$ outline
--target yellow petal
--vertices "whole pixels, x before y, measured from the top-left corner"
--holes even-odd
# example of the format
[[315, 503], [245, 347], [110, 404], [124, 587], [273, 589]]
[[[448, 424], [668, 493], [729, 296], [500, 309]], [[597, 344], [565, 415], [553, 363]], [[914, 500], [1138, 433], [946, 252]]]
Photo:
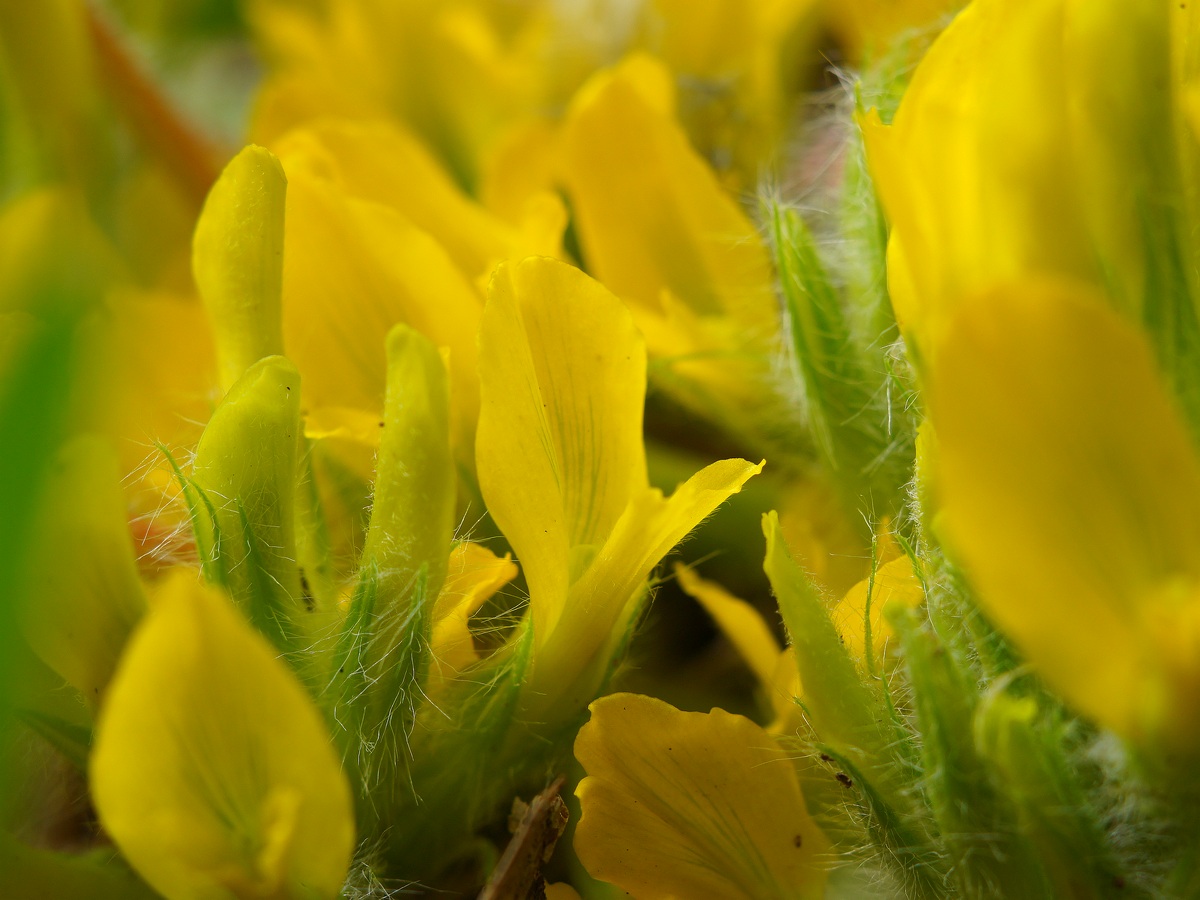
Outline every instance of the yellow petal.
[[549, 633], [571, 578], [569, 553], [576, 546], [597, 546], [606, 539], [631, 498], [648, 483], [642, 436], [642, 415], [645, 387], [645, 349], [626, 308], [602, 286], [571, 266], [541, 257], [499, 266], [491, 284], [480, 340], [482, 405], [477, 442], [479, 481], [488, 509], [508, 539], [526, 573], [533, 602], [534, 627], [540, 641]]
[[[99, 93], [85, 8], [73, 0], [54, 0], [34, 5], [5, 5], [0, 11], [0, 54], [5, 58], [6, 130], [6, 168], [13, 171], [16, 163], [35, 170], [39, 181], [52, 180], [94, 186], [106, 154], [98, 150], [106, 144], [98, 131]], [[20, 147], [20, 141], [27, 133], [32, 147]], [[11, 152], [14, 145], [25, 154]], [[33, 160], [21, 160], [22, 155], [30, 155]]]
[[338, 897], [354, 846], [353, 811], [349, 788], [318, 712], [293, 675], [220, 593], [197, 584], [189, 573], [179, 572], [167, 581], [123, 658], [99, 720], [90, 769], [92, 793], [101, 821], [128, 861], [148, 883], [165, 896], [177, 899]]
[[715, 621], [721, 630], [756, 676], [762, 687], [772, 686], [780, 652], [779, 643], [760, 613], [750, 604], [732, 595], [716, 583], [699, 577], [690, 568], [677, 563], [674, 570], [682, 590], [698, 601]]
[[681, 588], [702, 604], [756, 676], [770, 706], [772, 720], [769, 730], [774, 734], [792, 734], [800, 727], [804, 712], [795, 701], [802, 691], [799, 675], [791, 648], [782, 648], [761, 614], [747, 602], [731, 595], [714, 582], [699, 578], [692, 570], [677, 563], [674, 569]]
[[438, 669], [445, 677], [458, 672], [478, 659], [469, 628], [469, 618], [502, 587], [516, 577], [518, 570], [509, 555], [498, 557], [481, 544], [465, 541], [456, 544], [451, 552], [446, 579], [434, 610], [430, 651]]
[[[42, 503], [34, 558], [29, 566], [29, 601], [23, 624], [28, 641], [38, 655], [92, 704], [99, 703], [124, 646], [146, 606], [126, 519], [126, 508], [115, 451], [100, 438], [87, 436], [73, 439], [60, 452], [48, 475], [48, 483]], [[69, 549], [71, 565], [63, 565], [63, 552]]]
[[714, 462], [678, 487], [670, 498], [664, 498], [660, 490], [647, 488], [635, 495], [613, 528], [612, 533], [564, 597], [530, 595], [535, 616], [541, 606], [543, 619], [553, 623], [550, 632], [534, 639], [538, 649], [529, 683], [531, 711], [558, 704], [563, 709], [579, 708], [595, 695], [603, 682], [614, 648], [627, 637], [630, 616], [656, 564], [706, 517], [762, 469], [763, 463], [755, 465], [739, 458]]
[[1095, 276], [1092, 248], [1078, 200], [1078, 167], [1070, 148], [1063, 54], [1064, 0], [1015, 6], [1002, 0], [983, 0], [966, 8], [936, 41], [918, 67], [891, 127], [869, 126], [865, 132], [872, 173], [892, 226], [893, 240], [900, 243], [903, 266], [888, 266], [904, 276], [894, 284], [898, 316], [918, 339], [936, 333], [955, 306], [972, 291], [1031, 269], [1084, 277]]
[[924, 601], [924, 590], [909, 558], [905, 556], [878, 565], [873, 575], [855, 585], [838, 602], [830, 615], [847, 649], [856, 660], [865, 663], [868, 628], [868, 603], [869, 607], [869, 629], [872, 657], [872, 669], [876, 668], [887, 651], [890, 640], [894, 634], [885, 612], [892, 605], [915, 607]]
[[710, 168], [689, 145], [681, 128], [668, 115], [648, 102], [636, 67], [647, 63], [637, 58], [614, 70], [601, 73], [581, 89], [571, 107], [563, 134], [564, 174], [589, 270], [621, 297], [651, 311], [661, 311], [661, 295], [665, 289], [701, 315], [728, 315], [760, 336], [777, 332], [777, 313], [767, 254], [758, 232], [734, 201], [723, 192]]
[[218, 361], [223, 385], [227, 390], [249, 366], [263, 357], [283, 353], [280, 312], [285, 198], [288, 183], [279, 162], [269, 151], [253, 145], [245, 148], [230, 162], [210, 192], [197, 224], [193, 242], [193, 270], [197, 288], [208, 310], [216, 336]]
[[650, 42], [671, 69], [690, 77], [715, 79], [736, 77], [745, 64], [744, 59], [754, 49], [759, 11], [758, 7], [748, 8], [730, 0], [702, 0], [698, 2], [683, 0], [652, 0], [646, 14]]
[[830, 485], [811, 476], [792, 479], [781, 499], [779, 518], [785, 540], [797, 559], [822, 587], [835, 596], [843, 594], [866, 576], [871, 562], [869, 540], [863, 536]]
[[512, 228], [494, 217], [464, 194], [420, 141], [396, 123], [386, 121], [356, 122], [325, 119], [290, 134], [275, 145], [284, 164], [303, 156], [307, 167], [318, 167], [350, 196], [387, 205], [439, 242], [464, 274], [472, 278], [483, 274], [496, 262], [507, 257], [515, 237]]
[[557, 180], [558, 145], [558, 128], [550, 121], [538, 118], [513, 126], [489, 151], [484, 160], [484, 170], [480, 193], [482, 201], [487, 208], [506, 222], [517, 225], [524, 217], [529, 199], [552, 188]]
[[387, 113], [374, 98], [346, 90], [344, 86], [332, 83], [311, 69], [270, 72], [264, 79], [254, 98], [248, 130], [248, 137], [252, 142], [274, 148], [280, 139], [296, 128], [325, 117], [352, 119], [371, 119]]
[[[1160, 275], [1146, 270], [1156, 262], [1147, 256], [1173, 253], [1181, 185], [1176, 159], [1177, 145], [1173, 119], [1178, 117], [1175, 86], [1171, 84], [1170, 23], [1176, 3], [1144, 3], [1132, 7], [1120, 0], [1067, 1], [1061, 42], [1067, 79], [1067, 103], [1073, 151], [1070, 158], [1080, 184], [1079, 203], [1095, 247], [1111, 278], [1113, 298], [1122, 309], [1141, 310], [1144, 301], [1152, 306], [1167, 289], [1159, 287], [1147, 291], [1147, 283]], [[1193, 254], [1190, 231], [1179, 249]]]
[[[1200, 501], [1200, 467], [1192, 444], [1159, 379], [1151, 353], [1143, 337], [1086, 289], [1054, 283], [1022, 282], [998, 289], [962, 310], [940, 349], [928, 390], [930, 416], [937, 431], [941, 510], [937, 525], [960, 556], [987, 612], [1057, 690], [1083, 712], [1127, 736], [1148, 741], [1174, 729], [1182, 740], [1195, 740], [1200, 660], [1194, 623], [1200, 595], [1200, 522], [1194, 513]], [[1174, 629], [1180, 645], [1171, 650], [1160, 639]]]
[[368, 410], [382, 410], [387, 358], [382, 338], [396, 323], [405, 322], [450, 352], [452, 392], [455, 398], [455, 437], [461, 459], [467, 463], [478, 401], [476, 334], [482, 310], [481, 297], [434, 240], [394, 211], [379, 204], [350, 197], [325, 178], [317, 177], [291, 157], [285, 159], [290, 178], [287, 219], [288, 240], [284, 271], [284, 335], [289, 354], [305, 377], [305, 402], [313, 407], [347, 407]]
[[574, 752], [588, 774], [577, 789], [583, 812], [575, 837], [576, 852], [590, 873], [640, 898], [688, 898], [716, 900], [823, 897], [825, 877], [820, 860], [830, 845], [807, 813], [793, 766], [771, 736], [748, 720], [716, 709], [707, 714], [681, 712], [656, 699], [618, 693], [594, 702], [591, 721], [579, 732]]

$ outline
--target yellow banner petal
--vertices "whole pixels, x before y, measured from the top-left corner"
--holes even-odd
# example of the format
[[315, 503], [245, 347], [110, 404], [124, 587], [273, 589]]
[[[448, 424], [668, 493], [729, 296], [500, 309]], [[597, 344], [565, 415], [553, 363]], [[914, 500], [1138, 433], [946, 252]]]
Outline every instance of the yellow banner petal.
[[223, 386], [228, 389], [251, 364], [264, 357], [283, 353], [280, 312], [285, 198], [288, 183], [279, 162], [269, 151], [253, 145], [245, 148], [230, 162], [210, 192], [197, 224], [193, 242], [193, 270], [197, 288], [208, 310], [216, 338], [218, 362]]
[[542, 640], [551, 629], [571, 579], [570, 556], [573, 547], [598, 545], [605, 540], [633, 495], [648, 484], [642, 432], [646, 361], [643, 342], [623, 304], [598, 283], [571, 266], [544, 257], [499, 266], [491, 284], [480, 340], [482, 406], [477, 439], [477, 462], [481, 489], [489, 511], [510, 542], [526, 574], [534, 604], [535, 632]]
[[339, 896], [354, 846], [354, 818], [349, 788], [316, 708], [272, 648], [244, 622], [222, 594], [196, 583], [192, 574], [180, 571], [166, 582], [122, 660], [98, 723], [90, 769], [92, 793], [101, 821], [126, 858], [152, 887], [173, 900], [210, 900], [217, 897], [333, 898]]
[[1069, 147], [1063, 54], [1064, 0], [1014, 5], [1003, 0], [982, 0], [964, 9], [932, 46], [918, 68], [890, 127], [869, 124], [865, 131], [871, 171], [892, 225], [892, 256], [904, 259], [896, 278], [888, 271], [898, 316], [911, 333], [922, 340], [943, 326], [947, 315], [970, 292], [1032, 268], [1085, 277], [1095, 274], [1092, 251], [1079, 206], [1077, 168]]
[[363, 122], [323, 119], [288, 135], [276, 145], [281, 159], [286, 161], [303, 155], [311, 166], [319, 167], [351, 196], [388, 205], [439, 242], [464, 274], [471, 278], [485, 274], [492, 265], [508, 256], [516, 237], [512, 229], [467, 196], [420, 141], [397, 122], [382, 120]]
[[816, 898], [824, 896], [823, 856], [830, 843], [808, 815], [793, 765], [771, 736], [747, 719], [717, 710], [707, 714], [680, 712], [658, 699], [618, 693], [594, 702], [591, 720], [580, 732], [574, 749], [588, 775], [576, 789], [583, 811], [575, 837], [576, 852], [590, 873], [640, 898], [688, 898], [692, 900], [754, 900]]
[[752, 605], [728, 592], [716, 583], [699, 577], [692, 569], [678, 563], [673, 567], [681, 589], [699, 602], [714, 620], [720, 630], [729, 640], [764, 688], [772, 688], [781, 648], [762, 615]]
[[[580, 708], [599, 692], [615, 646], [625, 639], [630, 624], [629, 617], [653, 570], [663, 557], [704, 519], [762, 469], [764, 463], [754, 464], [737, 458], [713, 463], [679, 486], [669, 499], [657, 489], [645, 488], [635, 495], [614, 527], [607, 541], [597, 550], [588, 567], [571, 586], [569, 593], [550, 619], [552, 630], [541, 635], [528, 687], [529, 709], [533, 712], [559, 704], [561, 709]], [[531, 604], [545, 603], [531, 591]]]
[[1028, 656], [1045, 678], [1079, 710], [1127, 736], [1148, 741], [1166, 730], [1194, 743], [1200, 694], [1200, 638], [1193, 626], [1200, 597], [1200, 468], [1194, 447], [1160, 381], [1152, 354], [1143, 337], [1086, 289], [1056, 283], [1022, 282], [998, 289], [961, 311], [940, 348], [928, 389], [931, 418], [937, 431], [941, 514], [936, 524], [961, 558], [987, 612]]
[[600, 74], [581, 89], [571, 107], [563, 133], [564, 175], [589, 269], [621, 297], [654, 312], [661, 312], [661, 295], [665, 289], [702, 315], [729, 315], [761, 337], [777, 333], [778, 319], [768, 256], [756, 227], [719, 185], [713, 172], [689, 144], [681, 128], [669, 115], [649, 102], [641, 85], [648, 60], [636, 56], [618, 68]]
[[407, 323], [450, 352], [452, 392], [455, 398], [455, 438], [463, 462], [469, 464], [469, 447], [478, 405], [476, 333], [482, 310], [481, 297], [437, 242], [396, 212], [380, 204], [351, 197], [329, 180], [313, 174], [299, 157], [285, 157], [290, 179], [287, 218], [288, 238], [283, 277], [284, 304], [283, 325], [286, 347], [304, 376], [306, 405], [382, 410], [387, 358], [382, 338], [396, 323]]

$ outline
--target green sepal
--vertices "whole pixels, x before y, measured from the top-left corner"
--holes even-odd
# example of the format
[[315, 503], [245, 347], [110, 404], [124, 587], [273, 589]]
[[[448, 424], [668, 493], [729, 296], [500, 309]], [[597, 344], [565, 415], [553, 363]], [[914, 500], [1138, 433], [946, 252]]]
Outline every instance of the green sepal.
[[559, 734], [547, 736], [520, 715], [521, 693], [533, 660], [534, 643], [531, 622], [526, 616], [503, 646], [478, 664], [467, 676], [456, 679], [447, 694], [424, 708], [414, 736], [413, 766], [411, 773], [413, 797], [419, 797], [424, 815], [407, 814], [396, 818], [388, 841], [397, 859], [421, 861], [423, 878], [435, 879], [439, 872], [474, 852], [473, 839], [480, 829], [500, 820], [514, 796], [543, 789], [548, 771], [567, 759], [575, 728], [563, 728]]
[[867, 827], [879, 845], [892, 849], [892, 858], [909, 880], [930, 884], [938, 882], [937, 849], [918, 791], [910, 738], [887, 697], [867, 683], [841, 641], [822, 596], [791, 557], [781, 533], [777, 514], [770, 512], [762, 518], [768, 545], [764, 567], [777, 599], [804, 690], [803, 708], [818, 744], [846, 770], [854, 772], [868, 818]]
[[417, 571], [403, 608], [382, 601], [381, 588], [387, 580], [369, 563], [360, 572], [354, 595], [331, 657], [333, 665], [324, 702], [334, 735], [342, 750], [344, 766], [359, 797], [357, 806], [360, 833], [375, 834], [396, 819], [397, 811], [412, 795], [410, 770], [415, 757], [411, 744], [413, 729], [424, 700], [424, 687], [430, 663], [428, 652], [432, 612], [436, 599], [426, 592], [427, 580], [423, 569]]
[[396, 325], [387, 337], [388, 371], [382, 433], [369, 525], [362, 560], [375, 567], [379, 578], [379, 608], [403, 610], [412, 594], [418, 571], [424, 572], [425, 593], [435, 598], [444, 581], [453, 534], [456, 479], [450, 447], [448, 376], [439, 351], [427, 338], [405, 324]]
[[307, 609], [326, 621], [337, 614], [338, 593], [331, 540], [317, 483], [311, 442], [301, 434], [300, 438], [296, 498], [296, 531], [297, 561], [300, 567], [302, 600]]
[[207, 559], [206, 576], [227, 588], [254, 624], [284, 652], [295, 650], [307, 630], [306, 609], [301, 590], [295, 540], [295, 496], [297, 488], [297, 449], [300, 426], [300, 377], [292, 364], [283, 357], [268, 357], [251, 366], [216, 408], [201, 438], [190, 482], [193, 496], [188, 498], [202, 559]]
[[854, 661], [845, 648], [829, 615], [827, 604], [791, 556], [782, 535], [777, 514], [772, 511], [763, 516], [763, 529], [768, 543], [764, 568], [776, 597], [791, 643], [791, 647], [805, 692], [805, 705], [813, 726], [822, 739], [840, 746], [857, 748], [867, 755], [881, 761], [892, 756], [891, 745], [894, 739], [881, 727], [877, 714], [877, 702], [870, 689], [865, 685]]
[[360, 573], [331, 655], [327, 687], [318, 695], [334, 738], [342, 753], [343, 763], [356, 794], [361, 795], [363, 758], [361, 740], [365, 728], [368, 654], [378, 591], [378, 576], [371, 567], [365, 567]]
[[889, 618], [900, 639], [912, 688], [923, 756], [923, 789], [938, 828], [952, 874], [964, 896], [994, 895], [1031, 898], [1055, 896], [1032, 846], [1018, 828], [1013, 809], [994, 772], [980, 756], [975, 743], [974, 720], [979, 695], [974, 681], [955, 665], [954, 657], [944, 649], [925, 617], [912, 609], [889, 611]]
[[974, 743], [980, 755], [996, 770], [1006, 798], [1015, 807], [1019, 830], [1035, 848], [1053, 886], [1054, 896], [1123, 897], [1144, 897], [1115, 857], [1104, 825], [1099, 819], [1079, 776], [1090, 767], [1081, 759], [1068, 754], [1073, 742], [1070, 729], [1079, 730], [1079, 724], [1068, 721], [1056, 707], [1046, 712], [1033, 696], [1016, 696], [1004, 682], [992, 688], [979, 701], [974, 718]]
[[[811, 231], [797, 212], [774, 203], [766, 210], [791, 339], [791, 357], [802, 394], [804, 418], [823, 464], [848, 510], [871, 509], [876, 516], [893, 515], [903, 507], [905, 486], [911, 473], [914, 426], [906, 412], [908, 389], [898, 374], [887, 349], [895, 334], [889, 311], [879, 308], [887, 296], [867, 298], [876, 309], [863, 311], [853, 324], [848, 311], [867, 302], [858, 297], [856, 304], [845, 304], [819, 254]], [[870, 334], [856, 332], [876, 326], [885, 330]]]
[[858, 835], [830, 813], [830, 805], [840, 812], [853, 807], [845, 801], [848, 795], [866, 808], [865, 829], [882, 861], [898, 882], [905, 885], [907, 897], [943, 897], [946, 877], [945, 863], [923, 820], [910, 813], [906, 816], [895, 809], [876, 789], [853, 755], [843, 748], [828, 744], [816, 744], [822, 763], [835, 768], [834, 778], [826, 769], [821, 784], [811, 766], [803, 773], [805, 790], [817, 789], [827, 805], [815, 812], [823, 822], [832, 820], [834, 834], [839, 834], [846, 849], [854, 848], [852, 842]]
[[196, 553], [202, 574], [207, 581], [225, 586], [227, 579], [226, 573], [220, 567], [224, 558], [216, 551], [220, 545], [219, 525], [215, 507], [204, 492], [184, 471], [172, 452], [165, 444], [158, 442], [155, 446], [170, 467], [180, 491], [180, 496], [187, 511], [196, 547]]

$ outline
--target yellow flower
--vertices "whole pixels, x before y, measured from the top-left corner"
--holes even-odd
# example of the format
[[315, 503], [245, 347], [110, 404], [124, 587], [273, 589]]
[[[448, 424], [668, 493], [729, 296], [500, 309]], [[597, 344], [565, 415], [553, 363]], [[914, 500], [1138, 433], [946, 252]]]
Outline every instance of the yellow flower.
[[755, 227], [733, 199], [720, 188], [710, 167], [700, 158], [673, 117], [675, 99], [669, 70], [648, 56], [632, 56], [615, 69], [597, 74], [575, 97], [567, 119], [563, 141], [564, 173], [587, 261], [602, 282], [638, 310], [664, 316], [667, 295], [686, 306], [695, 316], [729, 316], [757, 337], [772, 334], [778, 326], [769, 259]]
[[702, 414], [742, 422], [764, 405], [764, 391], [781, 326], [768, 253], [756, 228], [732, 197], [721, 188], [711, 167], [701, 158], [674, 117], [674, 91], [669, 70], [651, 57], [635, 54], [614, 69], [597, 74], [573, 99], [562, 137], [563, 175], [586, 263], [598, 279], [629, 304], [657, 362], [656, 380]]
[[664, 554], [762, 467], [738, 459], [714, 463], [687, 481], [668, 499], [648, 484], [642, 426], [646, 373], [645, 347], [628, 311], [607, 289], [572, 267], [550, 259], [532, 258], [499, 267], [491, 285], [480, 341], [482, 404], [477, 443], [479, 481], [488, 509], [510, 543], [528, 579], [534, 646], [534, 666], [527, 694], [538, 707], [580, 708], [594, 695], [629, 628], [650, 572]]
[[451, 4], [430, 0], [319, 2], [306, 8], [273, 0], [258, 0], [250, 5], [250, 18], [273, 69], [258, 98], [253, 132], [258, 140], [270, 140], [294, 126], [324, 116], [364, 118], [395, 117], [414, 129], [455, 171], [460, 182], [471, 183], [477, 175], [478, 154], [504, 126], [536, 105], [547, 12], [543, 4], [499, 4], [482, 0]]
[[985, 611], [1027, 656], [1047, 682], [1083, 714], [1150, 749], [1200, 747], [1200, 529], [1195, 513], [1200, 497], [1200, 459], [1171, 399], [1167, 395], [1147, 341], [1085, 286], [1025, 279], [1000, 287], [966, 304], [950, 324], [929, 379], [928, 403], [938, 439], [937, 469], [940, 510], [935, 527], [962, 563]]
[[1184, 322], [1184, 328], [1160, 328], [1163, 358], [1170, 365], [1179, 344], [1194, 343], [1195, 312], [1188, 297], [1192, 250], [1191, 230], [1176, 207], [1187, 157], [1177, 152], [1174, 122], [1180, 115], [1179, 85], [1173, 80], [1169, 27], [1175, 4], [1102, 1], [1093, 3], [975, 0], [940, 36], [919, 66], [891, 126], [883, 127], [872, 113], [865, 122], [870, 165], [893, 228], [889, 248], [889, 286], [900, 325], [920, 353], [928, 352], [955, 308], [996, 282], [1035, 272], [1085, 280], [1104, 288], [1118, 308], [1149, 323]]
[[178, 572], [165, 582], [124, 655], [101, 713], [90, 763], [92, 793], [101, 821], [126, 858], [152, 887], [173, 900], [215, 898], [331, 898], [339, 896], [354, 846], [354, 820], [349, 789], [320, 716], [293, 675], [218, 591], [197, 585], [191, 573]]
[[680, 116], [693, 144], [715, 168], [732, 190], [753, 189], [763, 175], [771, 171], [778, 145], [787, 128], [795, 75], [804, 65], [794, 45], [808, 46], [797, 38], [812, 21], [816, 0], [768, 0], [749, 4], [735, 0], [651, 0], [643, 6], [639, 47], [661, 58], [670, 69], [683, 96]]
[[792, 762], [770, 735], [747, 719], [715, 709], [708, 714], [681, 712], [659, 700], [632, 694], [614, 694], [592, 703], [592, 720], [579, 732], [574, 751], [588, 774], [577, 790], [583, 812], [575, 837], [575, 847], [588, 872], [640, 898], [669, 898], [777, 900], [825, 896], [822, 857], [830, 844], [808, 814]]

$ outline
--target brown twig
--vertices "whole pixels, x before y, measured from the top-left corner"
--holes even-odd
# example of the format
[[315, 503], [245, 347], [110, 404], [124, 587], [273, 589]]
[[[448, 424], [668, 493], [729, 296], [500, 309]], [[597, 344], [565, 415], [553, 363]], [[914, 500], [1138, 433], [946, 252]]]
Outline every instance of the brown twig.
[[538, 795], [527, 805], [518, 799], [514, 801], [509, 827], [513, 836], [477, 900], [525, 900], [545, 896], [542, 867], [549, 859], [567, 824], [567, 808], [559, 795], [566, 778], [560, 775], [548, 788]]

